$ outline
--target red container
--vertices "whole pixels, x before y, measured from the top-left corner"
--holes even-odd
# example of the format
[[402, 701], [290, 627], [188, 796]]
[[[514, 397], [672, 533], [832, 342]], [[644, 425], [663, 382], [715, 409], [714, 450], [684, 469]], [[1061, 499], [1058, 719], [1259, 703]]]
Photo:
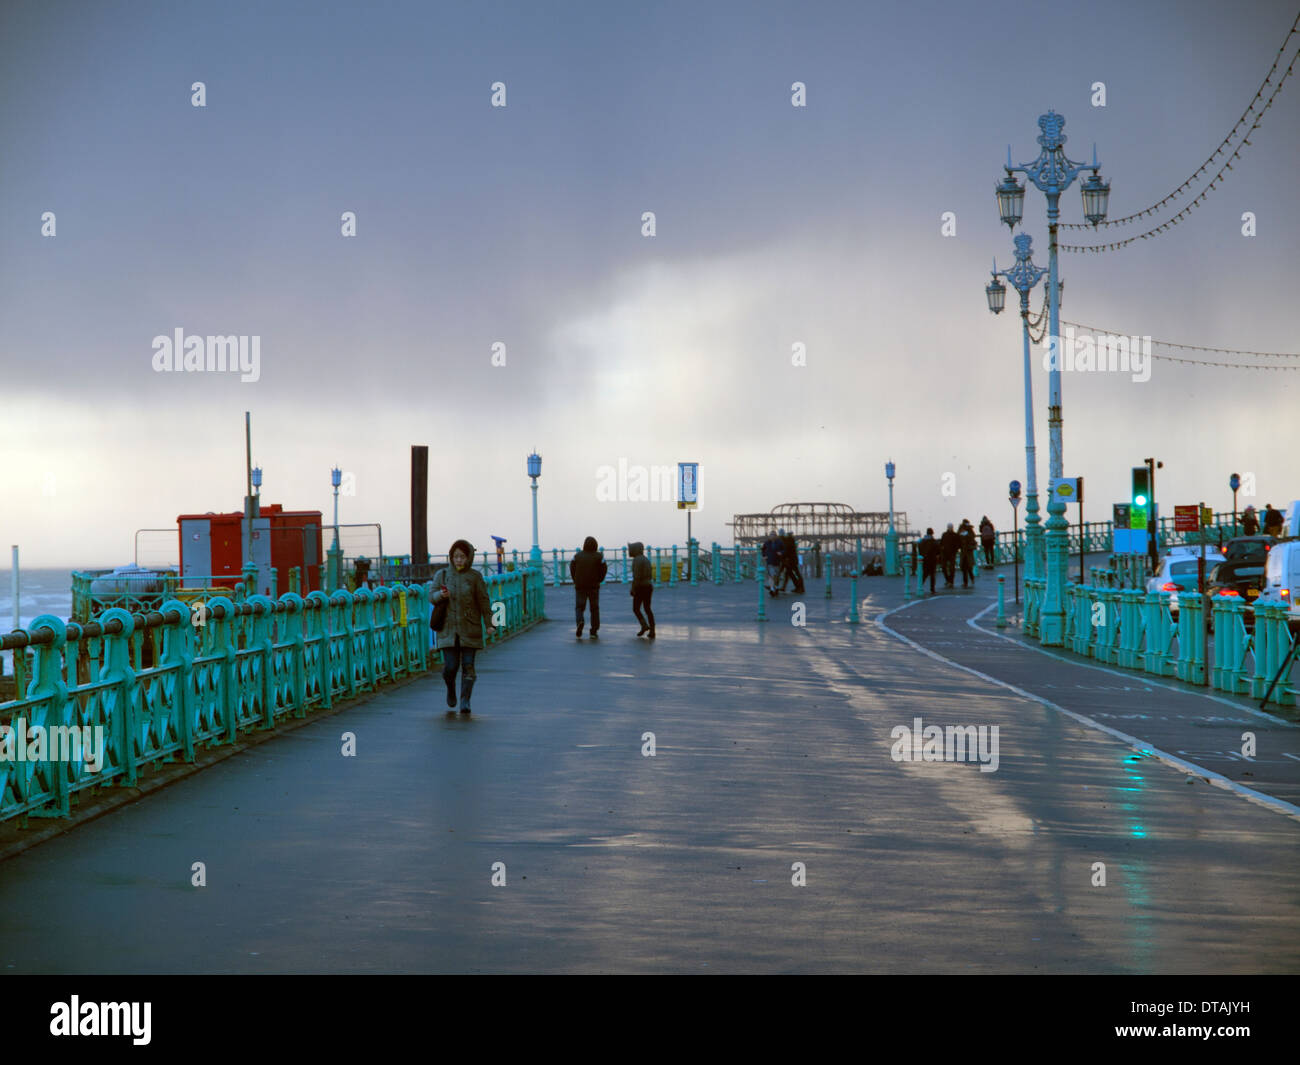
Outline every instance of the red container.
[[[278, 503], [260, 506], [259, 517], [253, 520], [250, 553], [259, 570], [258, 592], [275, 597], [289, 590], [290, 569], [296, 566], [302, 569], [301, 595], [322, 588], [322, 544], [321, 511], [285, 512]], [[233, 588], [241, 577], [245, 556], [245, 524], [243, 512], [178, 515], [182, 587], [215, 586]], [[276, 588], [271, 588], [269, 571], [273, 566], [277, 572]]]

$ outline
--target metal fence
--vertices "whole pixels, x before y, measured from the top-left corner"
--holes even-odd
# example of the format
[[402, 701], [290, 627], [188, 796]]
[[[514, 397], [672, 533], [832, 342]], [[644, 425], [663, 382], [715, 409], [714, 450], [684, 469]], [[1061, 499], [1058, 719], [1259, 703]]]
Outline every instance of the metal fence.
[[[396, 585], [355, 591], [287, 593], [279, 597], [219, 595], [188, 601], [173, 597], [146, 614], [110, 606], [93, 621], [68, 623], [50, 614], [35, 619], [30, 628], [0, 637], [0, 649], [15, 651], [16, 699], [0, 704], [9, 757], [0, 761], [0, 819], [68, 816], [75, 795], [104, 786], [134, 786], [143, 767], [179, 758], [192, 763], [199, 748], [235, 742], [240, 734], [278, 724], [430, 668], [430, 605], [423, 585]], [[517, 634], [544, 616], [544, 590], [539, 572], [528, 571], [486, 579], [498, 629], [487, 645]], [[27, 752], [27, 739], [38, 734], [47, 742]], [[95, 736], [102, 740], [103, 761], [95, 766]]]

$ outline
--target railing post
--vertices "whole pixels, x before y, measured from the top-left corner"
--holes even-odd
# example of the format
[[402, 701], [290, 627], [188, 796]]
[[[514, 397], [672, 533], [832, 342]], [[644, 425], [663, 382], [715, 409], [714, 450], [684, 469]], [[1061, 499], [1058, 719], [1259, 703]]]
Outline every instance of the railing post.
[[[50, 726], [67, 726], [72, 723], [67, 686], [63, 673], [63, 652], [66, 645], [66, 622], [48, 613], [33, 620], [27, 631], [33, 634], [41, 628], [49, 629], [55, 634], [52, 643], [35, 647], [32, 687], [27, 694], [30, 711], [37, 710], [40, 701], [46, 703], [45, 713], [35, 720], [27, 720], [25, 727], [40, 725], [45, 727], [48, 740]], [[70, 811], [68, 776], [71, 767], [51, 758], [52, 748], [47, 745], [44, 760], [39, 763], [14, 763], [15, 769], [26, 785], [22, 790], [25, 798], [41, 774], [39, 766], [43, 766], [43, 774], [50, 790], [53, 809], [37, 808], [30, 811], [29, 817], [68, 816]]]
[[354, 637], [359, 629], [363, 642], [362, 659], [360, 665], [363, 672], [363, 690], [373, 690], [375, 684], [373, 599], [369, 589], [358, 589], [354, 596], [354, 603], [356, 607], [356, 613], [361, 618], [358, 625], [354, 620]]
[[671, 556], [669, 578], [669, 587], [675, 586], [677, 579], [677, 569], [678, 565], [677, 556], [677, 545], [673, 544], [671, 548]]
[[[306, 645], [304, 629], [304, 601], [296, 591], [283, 593], [279, 601], [286, 609], [280, 616], [281, 624], [280, 643], [288, 642], [293, 644], [291, 654], [292, 668], [293, 716], [301, 718], [306, 716]], [[297, 568], [291, 571], [291, 585]]]
[[262, 705], [262, 724], [264, 728], [273, 728], [275, 712], [274, 654], [272, 633], [274, 601], [266, 596], [258, 594], [249, 597], [248, 602], [255, 610], [251, 620], [247, 650], [257, 652], [259, 683], [255, 686], [259, 693]]
[[106, 633], [104, 637], [103, 666], [98, 680], [116, 687], [115, 712], [109, 722], [109, 731], [118, 747], [119, 762], [123, 772], [122, 784], [134, 787], [137, 781], [137, 763], [135, 751], [136, 719], [136, 675], [130, 664], [130, 643], [134, 628], [134, 618], [130, 612], [121, 608], [110, 608], [102, 613], [99, 620], [104, 624], [116, 620], [121, 621], [122, 631], [119, 635]]
[[716, 586], [722, 584], [721, 560], [721, 551], [720, 546], [716, 541], [712, 543], [712, 560], [713, 582]]
[[[193, 676], [196, 636], [193, 620], [194, 615], [189, 605], [173, 598], [163, 603], [160, 611], [165, 615], [173, 609], [180, 613], [180, 624], [173, 625], [165, 622], [157, 664], [160, 668], [175, 669], [175, 709], [183, 759], [188, 763], [194, 762], [195, 756], [193, 737], [196, 699], [193, 690]], [[204, 603], [200, 618], [205, 626], [211, 622], [207, 614], [208, 604]]]
[[734, 583], [740, 583], [742, 579], [741, 571], [740, 552], [740, 544], [733, 545], [734, 568]]
[[[328, 594], [320, 590], [316, 590], [309, 593], [307, 600], [315, 605], [315, 609], [306, 614], [311, 619], [306, 639], [317, 642], [318, 652], [317, 671], [321, 705], [325, 709], [332, 708], [332, 689], [330, 669], [330, 603]], [[427, 630], [428, 618], [426, 614], [424, 621]]]

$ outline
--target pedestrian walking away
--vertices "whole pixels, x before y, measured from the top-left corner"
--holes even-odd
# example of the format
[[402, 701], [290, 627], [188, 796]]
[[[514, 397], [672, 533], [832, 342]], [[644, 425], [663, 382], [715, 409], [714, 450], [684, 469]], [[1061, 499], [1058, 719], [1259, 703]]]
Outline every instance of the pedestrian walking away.
[[576, 637], [581, 638], [583, 634], [586, 604], [590, 602], [590, 638], [596, 640], [600, 624], [599, 603], [600, 584], [605, 578], [608, 569], [594, 537], [588, 536], [584, 542], [582, 550], [576, 553], [570, 563], [570, 574], [575, 590]]
[[782, 591], [789, 581], [793, 580], [795, 594], [804, 594], [804, 587], [799, 562], [797, 542], [792, 532], [786, 532], [782, 539], [783, 554], [782, 559], [783, 572], [782, 585]]
[[963, 588], [973, 586], [974, 582], [975, 549], [976, 539], [974, 529], [968, 518], [963, 520], [958, 532], [960, 561], [963, 583]]
[[945, 587], [953, 587], [956, 570], [956, 563], [960, 541], [952, 523], [949, 523], [939, 542], [940, 559], [945, 581]]
[[768, 593], [774, 597], [778, 594], [777, 583], [780, 577], [783, 552], [783, 545], [776, 532], [770, 530], [768, 536], [762, 545], [761, 550], [765, 563]]
[[491, 605], [484, 578], [471, 567], [476, 549], [467, 541], [458, 538], [449, 549], [450, 564], [434, 576], [431, 600], [435, 607], [444, 601], [447, 605], [445, 618], [436, 630], [444, 664], [442, 673], [446, 688], [447, 707], [455, 708], [457, 704], [455, 682], [457, 672], [461, 672], [460, 713], [471, 714], [471, 696], [476, 680], [475, 659], [477, 651], [484, 647], [484, 636], [494, 633]]
[[935, 594], [935, 586], [936, 566], [939, 555], [939, 544], [934, 537], [932, 528], [927, 528], [926, 533], [920, 542], [917, 549], [922, 563], [922, 584], [928, 578], [930, 585], [930, 595]]
[[986, 566], [994, 566], [994, 556], [996, 541], [996, 530], [986, 514], [982, 519], [979, 530], [981, 543], [985, 556]]
[[1254, 506], [1247, 506], [1241, 517], [1241, 522], [1244, 535], [1249, 536], [1253, 536], [1257, 534], [1259, 529], [1259, 524]]
[[655, 617], [651, 608], [651, 603], [654, 589], [652, 575], [652, 566], [649, 560], [644, 554], [644, 546], [642, 542], [633, 542], [628, 544], [628, 555], [633, 559], [631, 592], [634, 614], [642, 626], [636, 636], [646, 635], [648, 639], [655, 639]]

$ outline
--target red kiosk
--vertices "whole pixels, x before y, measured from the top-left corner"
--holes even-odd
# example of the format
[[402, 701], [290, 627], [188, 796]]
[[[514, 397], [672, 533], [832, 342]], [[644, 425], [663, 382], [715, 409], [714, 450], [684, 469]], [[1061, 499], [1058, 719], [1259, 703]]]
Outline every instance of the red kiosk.
[[[253, 519], [250, 540], [247, 520], [242, 512], [178, 515], [182, 587], [233, 587], [241, 579], [245, 560], [250, 559], [258, 568], [257, 592], [274, 597], [289, 591], [289, 572], [292, 567], [302, 567], [301, 595], [322, 588], [322, 542], [321, 511], [285, 511], [279, 503], [259, 507], [259, 516]], [[271, 588], [270, 568], [277, 570], [276, 588]]]

